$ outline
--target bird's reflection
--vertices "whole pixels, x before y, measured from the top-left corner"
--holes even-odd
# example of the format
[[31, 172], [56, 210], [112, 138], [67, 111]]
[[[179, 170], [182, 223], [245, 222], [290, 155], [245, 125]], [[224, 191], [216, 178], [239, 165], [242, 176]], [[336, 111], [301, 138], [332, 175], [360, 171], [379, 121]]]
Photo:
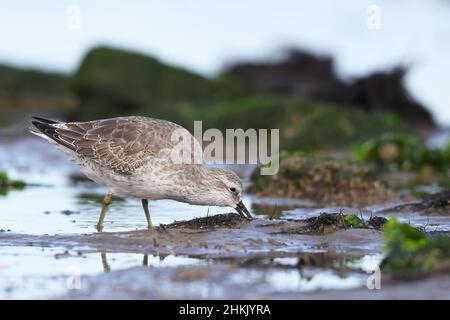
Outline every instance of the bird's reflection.
[[101, 252], [101, 258], [103, 269], [104, 273], [109, 272], [111, 271], [110, 265], [108, 263], [107, 259], [106, 252]]
[[[100, 252], [103, 271], [106, 273], [111, 271], [111, 269], [110, 264], [109, 264], [106, 251], [102, 251]], [[149, 266], [149, 259], [148, 254], [143, 254], [142, 265], [142, 266], [147, 267]], [[162, 262], [165, 258], [167, 256], [161, 256], [161, 255], [157, 257], [159, 257], [159, 261]]]
[[144, 266], [148, 266], [148, 255], [146, 254], [144, 254], [143, 261], [142, 265]]

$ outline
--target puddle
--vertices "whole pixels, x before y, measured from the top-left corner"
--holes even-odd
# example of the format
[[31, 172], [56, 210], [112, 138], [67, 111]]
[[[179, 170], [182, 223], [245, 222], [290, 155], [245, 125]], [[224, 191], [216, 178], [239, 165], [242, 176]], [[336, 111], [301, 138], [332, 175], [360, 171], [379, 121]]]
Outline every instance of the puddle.
[[364, 285], [367, 277], [359, 274], [353, 274], [346, 277], [341, 277], [331, 271], [326, 271], [308, 276], [303, 276], [297, 271], [279, 272], [281, 271], [271, 271], [266, 279], [276, 291], [285, 291], [306, 292], [322, 290], [336, 290], [351, 289], [361, 287]]
[[[311, 266], [303, 267], [298, 270], [274, 270], [269, 273], [267, 280], [273, 288], [279, 291], [283, 291], [308, 292], [324, 290], [341, 290], [359, 288], [365, 286], [369, 275], [373, 273], [380, 266], [382, 259], [382, 254], [375, 255], [366, 255], [362, 257], [352, 258], [347, 262], [345, 257], [338, 257], [326, 262], [325, 264], [316, 268]], [[301, 259], [289, 258], [278, 258], [274, 261], [289, 266], [294, 266], [298, 267]], [[312, 254], [312, 256], [323, 256], [323, 254]]]
[[[175, 268], [205, 267], [214, 269], [216, 265], [220, 266], [234, 264], [233, 260], [216, 262], [212, 260], [173, 255], [163, 256], [129, 253], [103, 252], [93, 252], [90, 248], [68, 249], [62, 247], [52, 248], [30, 247], [0, 247], [0, 299], [44, 299], [61, 297], [75, 290], [81, 289], [86, 279], [90, 281], [102, 281], [98, 275], [105, 273], [126, 272], [136, 267], [158, 268], [162, 272], [171, 270]], [[305, 292], [321, 290], [329, 290], [350, 289], [364, 286], [367, 277], [365, 269], [374, 269], [382, 259], [365, 256], [361, 258], [354, 258], [352, 264], [345, 264], [345, 273], [334, 268], [328, 269], [323, 266], [304, 266], [299, 268], [299, 257], [280, 257], [273, 259], [263, 268], [245, 264], [230, 270], [223, 275], [232, 283], [253, 286], [261, 286], [260, 293], [271, 294], [293, 292]], [[209, 287], [216, 285], [212, 279], [200, 277], [198, 286]], [[332, 266], [336, 263], [332, 259], [327, 262]], [[197, 278], [188, 278], [182, 281], [193, 281]]]
[[78, 275], [82, 278], [86, 276], [94, 276], [106, 272], [118, 271], [137, 266], [158, 267], [173, 267], [205, 264], [207, 262], [193, 258], [171, 255], [163, 257], [131, 253], [116, 253], [84, 252], [74, 249], [70, 250], [63, 248], [17, 247], [0, 247], [0, 299], [39, 299], [59, 297], [66, 293], [71, 288], [75, 288]]
[[[345, 275], [338, 271], [321, 268], [290, 268], [286, 269], [277, 267], [269, 268], [243, 267], [220, 263], [204, 267], [188, 267], [149, 269], [133, 268], [86, 279], [86, 287], [82, 290], [69, 292], [67, 297], [71, 299], [81, 299], [102, 297], [112, 299], [130, 298], [135, 299], [165, 299], [170, 297], [177, 299], [269, 299], [300, 297], [297, 295], [316, 293], [324, 291], [331, 292], [339, 290], [363, 290], [370, 291], [366, 287], [367, 280], [370, 275], [361, 270], [349, 268]], [[282, 258], [276, 262], [286, 262], [291, 266], [290, 258]], [[371, 261], [376, 260], [363, 257], [358, 260]]]
[[366, 255], [358, 259], [356, 259], [347, 263], [347, 266], [352, 269], [358, 269], [363, 271], [367, 273], [371, 273], [375, 270], [380, 266], [384, 256], [383, 254], [372, 254], [370, 255]]
[[304, 292], [324, 290], [336, 290], [351, 289], [359, 287], [363, 287], [366, 283], [369, 273], [373, 273], [380, 265], [383, 257], [381, 254], [367, 255], [360, 257], [335, 256], [325, 253], [306, 253], [297, 257], [278, 257], [270, 260], [264, 259], [258, 262], [253, 261], [252, 265], [264, 266], [268, 270], [264, 276], [264, 281], [269, 284], [272, 290], [282, 292]]

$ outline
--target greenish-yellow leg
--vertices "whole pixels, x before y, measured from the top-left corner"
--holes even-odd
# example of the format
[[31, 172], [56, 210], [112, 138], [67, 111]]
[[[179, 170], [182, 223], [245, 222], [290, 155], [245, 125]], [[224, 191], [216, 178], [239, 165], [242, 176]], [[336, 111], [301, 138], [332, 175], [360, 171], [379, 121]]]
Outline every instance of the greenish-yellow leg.
[[103, 229], [103, 223], [108, 207], [110, 204], [112, 199], [112, 195], [110, 194], [106, 194], [103, 200], [103, 203], [100, 217], [97, 225], [97, 229], [98, 231], [102, 231]]
[[146, 199], [142, 199], [142, 204], [147, 221], [149, 230], [154, 228], [152, 223], [151, 218], [148, 207], [148, 200]]

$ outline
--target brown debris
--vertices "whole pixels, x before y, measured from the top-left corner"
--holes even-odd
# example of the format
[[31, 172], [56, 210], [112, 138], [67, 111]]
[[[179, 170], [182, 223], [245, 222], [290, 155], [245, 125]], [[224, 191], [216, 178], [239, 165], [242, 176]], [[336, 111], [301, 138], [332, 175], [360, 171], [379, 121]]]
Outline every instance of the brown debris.
[[[302, 224], [287, 227], [281, 229], [281, 233], [290, 234], [328, 234], [338, 230], [353, 228], [351, 224], [347, 218], [353, 215], [345, 215], [341, 213], [322, 213], [318, 216], [309, 218], [302, 220]], [[366, 221], [360, 219], [362, 224], [361, 228], [366, 229], [368, 228], [373, 229], [380, 230], [387, 221], [387, 219], [382, 217], [375, 217], [375, 216]]]
[[161, 225], [161, 229], [179, 229], [183, 228], [192, 229], [208, 229], [218, 227], [226, 227], [231, 228], [239, 226], [243, 223], [248, 222], [248, 220], [234, 213], [229, 213], [227, 214], [218, 214], [216, 215], [197, 218], [191, 220], [183, 221], [176, 221], [170, 224], [165, 225]]
[[377, 230], [381, 229], [388, 220], [386, 218], [377, 216], [372, 216], [366, 223], [369, 228], [377, 229]]

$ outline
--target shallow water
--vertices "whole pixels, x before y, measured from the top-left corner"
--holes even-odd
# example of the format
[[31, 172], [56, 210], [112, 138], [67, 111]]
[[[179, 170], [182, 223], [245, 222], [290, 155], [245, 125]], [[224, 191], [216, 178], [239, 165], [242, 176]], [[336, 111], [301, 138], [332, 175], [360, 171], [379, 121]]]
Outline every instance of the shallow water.
[[[55, 298], [63, 295], [67, 292], [82, 289], [85, 277], [91, 277], [104, 273], [123, 270], [139, 266], [151, 268], [168, 268], [213, 265], [212, 261], [184, 256], [177, 256], [171, 255], [163, 257], [131, 253], [84, 252], [76, 249], [28, 247], [0, 247], [0, 299], [40, 299]], [[307, 267], [300, 270], [295, 267], [298, 262], [296, 258], [278, 258], [273, 261], [274, 266], [270, 268], [245, 267], [233, 270], [230, 274], [230, 281], [242, 284], [254, 285], [255, 282], [262, 282], [265, 292], [305, 292], [330, 289], [349, 289], [361, 287], [365, 284], [367, 277], [366, 270], [373, 270], [379, 264], [379, 257], [372, 258], [368, 255], [347, 264], [348, 272], [344, 275], [333, 269]], [[198, 286], [209, 286], [214, 285], [203, 280]]]
[[68, 290], [77, 290], [77, 277], [93, 276], [105, 272], [115, 271], [143, 265], [150, 267], [167, 267], [197, 265], [202, 264], [201, 260], [187, 257], [167, 256], [163, 259], [156, 256], [147, 256], [143, 254], [123, 253], [103, 253], [99, 252], [83, 253], [75, 249], [69, 250], [65, 248], [13, 247], [0, 247], [0, 299], [36, 299], [57, 297], [64, 294]]
[[[43, 248], [11, 242], [0, 244], [0, 298], [12, 299], [21, 298], [50, 298], [65, 296], [74, 284], [72, 275], [80, 273], [81, 279], [88, 278], [94, 282], [100, 274], [107, 272], [125, 271], [144, 265], [169, 272], [174, 268], [186, 268], [190, 266], [200, 266], [213, 268], [217, 265], [233, 266], [233, 271], [225, 273], [231, 282], [246, 283], [267, 294], [360, 288], [365, 286], [369, 272], [378, 266], [381, 260], [379, 250], [380, 244], [367, 245], [363, 248], [371, 254], [345, 260], [345, 253], [339, 263], [331, 259], [321, 266], [309, 265], [300, 267], [299, 253], [285, 250], [288, 255], [268, 259], [260, 259], [248, 266], [232, 260], [226, 262], [198, 256], [170, 255], [162, 256], [128, 252], [100, 252], [93, 247], [67, 248], [58, 244]], [[15, 179], [22, 179], [31, 185], [20, 191], [11, 191], [6, 195], [0, 197], [0, 227], [5, 233], [35, 235], [76, 234], [94, 233], [101, 205], [99, 201], [107, 189], [88, 182], [73, 182], [69, 176], [79, 173], [77, 168], [59, 151], [49, 144], [34, 137], [0, 142], [0, 171], [5, 170]], [[288, 199], [258, 198], [246, 195], [242, 201], [256, 214], [263, 217], [278, 209], [280, 219], [296, 220], [318, 215], [323, 212], [341, 211], [369, 217], [376, 208], [369, 210], [356, 210], [352, 208], [329, 207], [325, 208], [312, 201]], [[118, 199], [111, 204], [105, 220], [105, 232], [120, 232], [146, 228], [146, 222], [139, 199]], [[149, 202], [154, 224], [167, 224], [175, 221], [229, 212], [230, 208], [194, 206], [167, 200]], [[450, 219], [446, 217], [435, 217], [401, 214], [399, 218], [420, 226], [426, 226], [427, 230], [450, 230]], [[212, 285], [218, 298], [226, 296], [227, 284], [219, 285], [220, 290], [207, 280], [202, 280], [197, 285], [210, 294]], [[311, 244], [305, 243], [297, 247], [309, 248], [307, 252], [326, 252], [326, 242], [323, 249], [311, 249]]]

